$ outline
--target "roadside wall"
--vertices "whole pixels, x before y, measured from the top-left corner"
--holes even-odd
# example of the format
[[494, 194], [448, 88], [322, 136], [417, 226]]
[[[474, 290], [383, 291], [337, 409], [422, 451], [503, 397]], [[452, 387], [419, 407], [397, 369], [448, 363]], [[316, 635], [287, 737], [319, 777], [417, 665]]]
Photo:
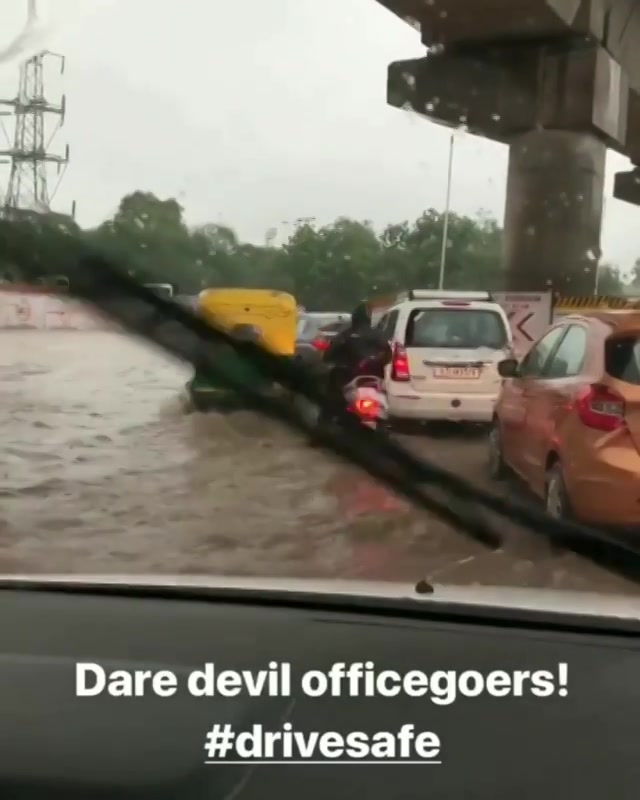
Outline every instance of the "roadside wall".
[[[16, 284], [0, 284], [0, 330], [30, 329], [35, 330], [111, 330], [118, 326], [90, 306], [60, 294], [49, 288], [36, 286]], [[175, 301], [191, 309], [195, 309], [198, 295], [175, 295]]]
[[30, 329], [35, 330], [107, 330], [113, 328], [113, 324], [92, 308], [79, 302], [54, 293], [50, 290], [12, 284], [13, 285], [0, 285], [0, 330]]

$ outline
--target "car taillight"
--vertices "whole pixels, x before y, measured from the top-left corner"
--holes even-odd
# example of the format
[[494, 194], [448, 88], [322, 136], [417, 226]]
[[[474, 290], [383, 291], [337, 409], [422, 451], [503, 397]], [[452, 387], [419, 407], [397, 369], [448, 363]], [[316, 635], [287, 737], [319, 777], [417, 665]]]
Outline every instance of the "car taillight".
[[380, 403], [375, 399], [368, 397], [360, 397], [355, 400], [353, 404], [353, 411], [359, 416], [363, 418], [375, 418], [379, 415], [380, 407]]
[[311, 344], [314, 348], [318, 350], [323, 351], [327, 350], [329, 346], [329, 342], [326, 338], [322, 337], [318, 337], [312, 341]]
[[622, 397], [604, 385], [594, 384], [584, 389], [576, 399], [576, 411], [582, 423], [589, 428], [608, 432], [616, 430], [624, 426], [625, 405]]
[[409, 381], [410, 379], [409, 364], [405, 348], [398, 343], [394, 343], [391, 368], [391, 379], [394, 381]]

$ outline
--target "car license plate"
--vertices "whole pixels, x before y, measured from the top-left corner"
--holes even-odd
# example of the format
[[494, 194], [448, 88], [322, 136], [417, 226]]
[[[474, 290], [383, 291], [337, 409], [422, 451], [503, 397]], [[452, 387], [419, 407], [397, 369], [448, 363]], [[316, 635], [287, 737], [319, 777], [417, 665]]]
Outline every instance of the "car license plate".
[[458, 367], [434, 367], [434, 377], [441, 379], [478, 379], [480, 376], [480, 371], [478, 368]]

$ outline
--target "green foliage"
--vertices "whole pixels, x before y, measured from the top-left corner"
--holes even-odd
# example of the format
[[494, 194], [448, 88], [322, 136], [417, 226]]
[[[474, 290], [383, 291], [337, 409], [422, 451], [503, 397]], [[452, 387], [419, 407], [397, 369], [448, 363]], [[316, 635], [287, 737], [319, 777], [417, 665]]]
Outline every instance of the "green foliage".
[[[332, 224], [317, 228], [308, 224], [300, 224], [282, 247], [263, 247], [242, 243], [229, 227], [211, 224], [189, 230], [184, 222], [180, 206], [173, 200], [163, 201], [150, 194], [137, 192], [124, 198], [114, 217], [90, 233], [91, 240], [105, 253], [128, 265], [132, 273], [141, 280], [173, 283], [181, 293], [195, 292], [206, 286], [240, 286], [278, 289], [291, 292], [307, 309], [320, 310], [349, 309], [364, 297], [414, 286], [437, 287], [443, 234], [444, 215], [430, 209], [412, 224], [407, 221], [389, 226], [379, 234], [368, 224], [341, 217]], [[451, 214], [448, 227], [446, 285], [455, 288], [500, 286], [501, 231], [495, 220], [482, 217], [474, 219]]]
[[78, 256], [78, 246], [84, 234], [72, 219], [57, 215], [30, 214], [26, 213], [9, 219], [0, 219], [0, 280], [7, 281], [33, 280], [34, 276], [50, 276], [66, 274], [68, 264]]
[[[277, 289], [291, 292], [308, 310], [349, 310], [362, 298], [412, 287], [436, 288], [438, 284], [445, 216], [430, 208], [416, 220], [390, 224], [379, 234], [369, 224], [342, 217], [323, 228], [301, 223], [281, 247], [264, 247], [240, 242], [232, 228], [211, 223], [191, 229], [185, 223], [182, 206], [174, 199], [162, 200], [150, 193], [138, 191], [123, 197], [114, 216], [93, 230], [81, 231], [73, 222], [56, 217], [32, 216], [25, 220], [0, 222], [0, 272], [13, 279], [45, 273], [65, 274], [65, 267], [77, 252], [78, 244], [89, 245], [127, 268], [129, 272], [143, 282], [173, 283], [179, 293], [196, 293], [205, 287], [230, 286]], [[504, 286], [501, 266], [502, 230], [494, 219], [486, 216], [466, 217], [451, 213], [448, 220], [445, 287], [453, 289], [499, 289]], [[616, 268], [603, 264], [600, 269], [599, 294], [640, 293], [640, 261], [623, 282]]]

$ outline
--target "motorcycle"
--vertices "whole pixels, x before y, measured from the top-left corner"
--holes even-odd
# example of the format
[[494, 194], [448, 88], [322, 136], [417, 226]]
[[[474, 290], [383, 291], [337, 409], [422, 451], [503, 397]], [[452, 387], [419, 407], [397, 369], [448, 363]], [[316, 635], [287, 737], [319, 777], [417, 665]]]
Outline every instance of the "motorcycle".
[[[343, 390], [347, 411], [359, 418], [362, 423], [371, 428], [376, 428], [387, 423], [388, 417], [388, 406], [383, 382], [380, 378], [365, 375], [357, 377], [344, 386]], [[318, 430], [332, 423], [322, 415], [320, 407], [300, 395], [295, 398], [294, 406], [311, 430]]]
[[355, 378], [343, 388], [348, 411], [354, 414], [367, 426], [374, 429], [388, 421], [388, 406], [383, 381], [377, 377], [364, 375]]

